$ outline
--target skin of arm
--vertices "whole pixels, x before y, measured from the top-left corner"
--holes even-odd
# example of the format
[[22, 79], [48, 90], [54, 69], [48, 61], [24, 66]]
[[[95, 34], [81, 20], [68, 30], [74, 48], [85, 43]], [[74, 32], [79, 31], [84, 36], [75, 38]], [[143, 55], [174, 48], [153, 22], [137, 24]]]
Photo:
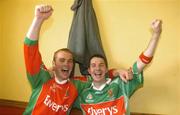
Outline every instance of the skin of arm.
[[[152, 36], [147, 47], [143, 53], [146, 57], [153, 57], [153, 56], [155, 52], [155, 50], [157, 46], [162, 30], [162, 21], [158, 19], [156, 19], [152, 22], [151, 26], [152, 32]], [[138, 71], [139, 73], [143, 71], [142, 70], [146, 67], [147, 64], [143, 63], [140, 58], [138, 58], [137, 63]]]
[[52, 7], [49, 5], [38, 5], [37, 7], [36, 5], [35, 11], [35, 15], [31, 25], [26, 36], [31, 40], [35, 40], [34, 41], [39, 39], [39, 35], [41, 27], [44, 21], [50, 17], [52, 15], [53, 11]]

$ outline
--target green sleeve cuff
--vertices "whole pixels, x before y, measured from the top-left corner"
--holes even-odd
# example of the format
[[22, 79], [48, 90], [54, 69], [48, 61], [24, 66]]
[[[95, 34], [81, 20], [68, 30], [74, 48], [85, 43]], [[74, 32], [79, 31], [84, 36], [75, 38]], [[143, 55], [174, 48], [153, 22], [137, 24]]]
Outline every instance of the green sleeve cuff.
[[138, 74], [137, 62], [136, 61], [133, 65], [133, 74]]
[[32, 40], [27, 37], [25, 37], [25, 39], [24, 43], [28, 45], [33, 45], [38, 43], [38, 40]]

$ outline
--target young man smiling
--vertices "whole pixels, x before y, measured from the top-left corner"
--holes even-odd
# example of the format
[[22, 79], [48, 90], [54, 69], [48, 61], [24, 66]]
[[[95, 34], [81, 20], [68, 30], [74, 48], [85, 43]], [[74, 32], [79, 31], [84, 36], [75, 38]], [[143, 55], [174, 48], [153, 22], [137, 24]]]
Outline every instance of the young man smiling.
[[93, 79], [92, 85], [88, 88], [84, 89], [79, 96], [78, 100], [80, 104], [80, 106], [76, 103], [82, 110], [84, 115], [130, 115], [129, 107], [128, 106], [128, 102], [130, 97], [143, 83], [143, 73], [142, 75], [143, 70], [151, 61], [159, 40], [161, 32], [161, 24], [161, 20], [157, 20], [157, 19], [152, 22], [152, 28], [153, 34], [152, 32], [152, 37], [147, 48], [139, 57], [132, 67], [133, 73], [133, 79], [125, 83], [118, 77], [112, 80], [107, 77], [106, 76], [106, 72], [108, 71], [107, 66], [107, 61], [103, 56], [99, 55], [95, 55], [90, 58], [89, 64], [89, 68], [88, 70], [91, 75]]

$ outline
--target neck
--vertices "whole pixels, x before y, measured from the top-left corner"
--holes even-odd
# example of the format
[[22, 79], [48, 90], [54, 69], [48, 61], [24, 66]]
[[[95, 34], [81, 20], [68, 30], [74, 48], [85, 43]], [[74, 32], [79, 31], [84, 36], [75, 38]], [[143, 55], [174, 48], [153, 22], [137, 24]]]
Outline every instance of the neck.
[[59, 80], [56, 76], [55, 79], [56, 83], [60, 84], [64, 84], [67, 83], [68, 79], [66, 80]]
[[93, 81], [94, 87], [99, 88], [104, 84], [106, 83], [106, 80], [104, 80], [100, 82]]
[[63, 84], [67, 83], [68, 79], [62, 79], [59, 77], [57, 77], [56, 73], [55, 75], [55, 81], [59, 84]]

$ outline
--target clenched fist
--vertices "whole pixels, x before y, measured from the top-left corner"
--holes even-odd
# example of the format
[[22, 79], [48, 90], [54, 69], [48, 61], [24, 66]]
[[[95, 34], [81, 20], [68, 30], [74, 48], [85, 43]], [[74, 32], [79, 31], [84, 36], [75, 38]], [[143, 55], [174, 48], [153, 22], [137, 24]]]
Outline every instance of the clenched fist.
[[158, 19], [156, 19], [152, 22], [151, 27], [154, 33], [159, 34], [161, 33], [162, 29], [162, 21]]
[[36, 5], [35, 12], [35, 17], [38, 19], [42, 19], [43, 20], [47, 19], [51, 16], [53, 11], [52, 6], [48, 5], [38, 5], [37, 7]]

